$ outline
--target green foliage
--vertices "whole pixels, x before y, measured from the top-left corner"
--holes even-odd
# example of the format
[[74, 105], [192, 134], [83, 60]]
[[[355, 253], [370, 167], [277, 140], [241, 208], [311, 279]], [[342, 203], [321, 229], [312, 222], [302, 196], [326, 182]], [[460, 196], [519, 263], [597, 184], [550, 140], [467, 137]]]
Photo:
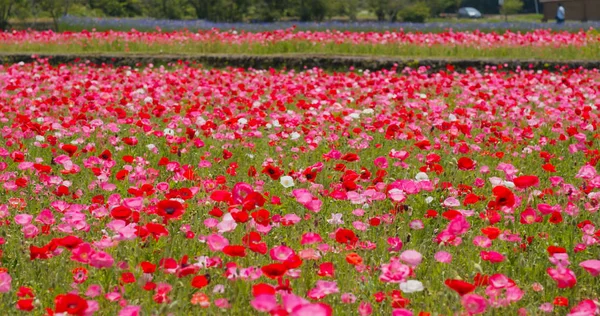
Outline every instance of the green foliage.
[[410, 0], [370, 0], [369, 5], [370, 7], [376, 15], [378, 20], [382, 21], [388, 18], [391, 22], [395, 22], [397, 20], [398, 12], [399, 12], [410, 4]]
[[430, 15], [430, 10], [428, 6], [423, 2], [417, 2], [405, 8], [399, 12], [399, 16], [401, 17], [404, 22], [424, 23]]
[[16, 7], [17, 3], [21, 3], [21, 0], [0, 0], [0, 30], [4, 30], [8, 28], [9, 24], [8, 19], [11, 15], [14, 8]]
[[505, 15], [506, 19], [508, 15], [519, 13], [518, 12], [522, 9], [523, 5], [523, 4], [522, 0], [504, 0], [504, 3], [500, 10], [501, 14]]
[[76, 1], [74, 0], [37, 0], [37, 2], [40, 6], [40, 8], [49, 14], [53, 21], [55, 31], [59, 31], [58, 19], [64, 15], [68, 14], [71, 7]]
[[106, 16], [125, 17], [131, 17], [138, 16], [143, 14], [142, 9], [142, 0], [87, 0], [87, 4], [90, 8], [94, 9], [98, 9], [102, 11]]

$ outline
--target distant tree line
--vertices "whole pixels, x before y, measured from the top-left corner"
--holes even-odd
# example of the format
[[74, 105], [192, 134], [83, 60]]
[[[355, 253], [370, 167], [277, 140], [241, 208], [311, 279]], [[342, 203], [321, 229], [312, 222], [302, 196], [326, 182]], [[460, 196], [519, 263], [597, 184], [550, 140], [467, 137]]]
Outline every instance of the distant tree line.
[[[57, 19], [66, 14], [73, 14], [106, 17], [149, 17], [161, 19], [203, 19], [218, 22], [270, 22], [286, 19], [297, 19], [301, 21], [321, 21], [333, 18], [345, 18], [352, 21], [357, 20], [360, 14], [369, 13], [379, 21], [396, 21], [423, 22], [426, 18], [444, 13], [454, 13], [460, 7], [468, 6], [478, 8], [483, 14], [494, 14], [499, 13], [498, 0], [0, 0], [0, 29], [9, 28], [9, 18], [14, 17], [23, 18], [45, 16], [53, 19], [57, 28]], [[524, 0], [523, 12], [531, 12], [535, 0]]]

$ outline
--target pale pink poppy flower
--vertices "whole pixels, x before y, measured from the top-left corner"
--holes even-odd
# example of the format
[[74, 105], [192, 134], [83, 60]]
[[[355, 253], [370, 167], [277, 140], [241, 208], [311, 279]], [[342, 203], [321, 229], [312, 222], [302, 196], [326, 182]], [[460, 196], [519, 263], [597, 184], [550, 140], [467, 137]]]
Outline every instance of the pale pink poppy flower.
[[402, 252], [400, 256], [400, 260], [413, 267], [419, 265], [423, 259], [421, 254], [418, 252], [414, 250], [407, 250], [403, 252]]
[[126, 306], [120, 310], [118, 316], [140, 316], [141, 314], [141, 306], [133, 305], [130, 305]]
[[10, 291], [11, 290], [12, 278], [7, 272], [4, 272], [0, 273], [0, 293], [6, 293]]
[[439, 251], [434, 255], [434, 259], [439, 262], [448, 264], [449, 263], [452, 261], [452, 256], [450, 253], [443, 251]]

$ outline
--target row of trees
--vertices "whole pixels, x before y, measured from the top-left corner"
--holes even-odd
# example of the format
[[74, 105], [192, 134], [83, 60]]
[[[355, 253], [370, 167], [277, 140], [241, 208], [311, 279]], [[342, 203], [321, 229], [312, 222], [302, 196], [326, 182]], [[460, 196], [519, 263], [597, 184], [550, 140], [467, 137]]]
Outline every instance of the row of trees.
[[[498, 13], [498, 0], [0, 0], [0, 29], [7, 29], [9, 17], [17, 15], [22, 16], [43, 14], [52, 18], [56, 22], [62, 15], [76, 11], [98, 16], [121, 17], [131, 17], [144, 16], [165, 19], [197, 18], [220, 22], [259, 21], [271, 22], [286, 18], [297, 18], [303, 21], [320, 21], [336, 16], [344, 16], [351, 20], [356, 20], [360, 12], [370, 12], [380, 21], [394, 21], [401, 20], [415, 22], [422, 21], [429, 16], [436, 16], [443, 12], [455, 12], [459, 6], [473, 6], [485, 13]], [[520, 2], [523, 0], [504, 0]]]

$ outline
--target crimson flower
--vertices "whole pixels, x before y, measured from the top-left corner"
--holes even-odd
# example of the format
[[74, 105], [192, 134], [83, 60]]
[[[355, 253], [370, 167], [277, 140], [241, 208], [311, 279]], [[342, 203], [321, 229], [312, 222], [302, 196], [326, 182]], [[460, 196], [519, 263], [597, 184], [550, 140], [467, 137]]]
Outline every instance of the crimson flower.
[[288, 269], [287, 268], [284, 264], [280, 263], [274, 263], [262, 267], [261, 270], [265, 276], [272, 279], [276, 279], [283, 276]]
[[474, 291], [476, 287], [476, 286], [470, 283], [461, 280], [455, 279], [448, 279], [445, 281], [445, 285], [456, 292], [461, 296], [462, 296], [469, 293]]
[[163, 200], [157, 203], [157, 208], [158, 206], [157, 214], [162, 217], [166, 219], [174, 218], [178, 217], [182, 215], [184, 211], [184, 207], [180, 202], [173, 200]]
[[55, 297], [55, 313], [66, 313], [70, 315], [84, 315], [85, 311], [88, 307], [87, 301], [78, 295], [70, 293], [66, 294], [61, 294]]

